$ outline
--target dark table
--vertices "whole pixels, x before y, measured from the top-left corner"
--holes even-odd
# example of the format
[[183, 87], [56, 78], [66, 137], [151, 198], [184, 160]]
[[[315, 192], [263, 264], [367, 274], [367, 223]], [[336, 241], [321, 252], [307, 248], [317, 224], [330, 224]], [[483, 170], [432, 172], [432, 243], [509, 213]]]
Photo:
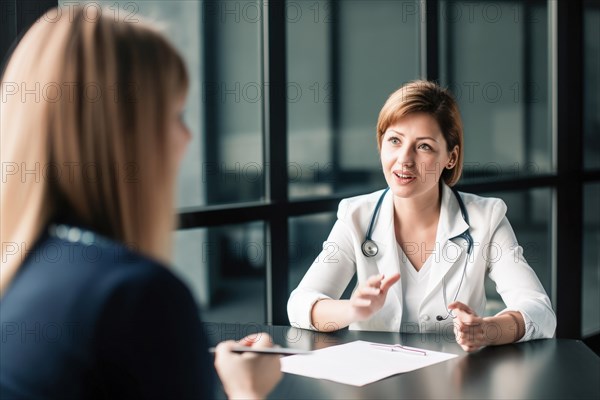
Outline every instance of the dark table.
[[[269, 398], [302, 399], [358, 398], [365, 399], [387, 398], [394, 399], [416, 398], [467, 399], [514, 399], [555, 398], [600, 399], [600, 358], [581, 341], [566, 339], [552, 339], [484, 348], [476, 353], [466, 354], [456, 343], [452, 334], [406, 334], [382, 332], [370, 332], [342, 330], [334, 333], [320, 333], [284, 326], [271, 326], [248, 324], [204, 323], [204, 330], [208, 337], [210, 344], [214, 345], [223, 340], [236, 339], [263, 331], [269, 333], [278, 345], [303, 349], [317, 349], [358, 340], [386, 343], [399, 343], [415, 347], [457, 354], [457, 358], [414, 371], [389, 377], [361, 388], [287, 373], [271, 394]], [[221, 388], [218, 397], [225, 397]]]

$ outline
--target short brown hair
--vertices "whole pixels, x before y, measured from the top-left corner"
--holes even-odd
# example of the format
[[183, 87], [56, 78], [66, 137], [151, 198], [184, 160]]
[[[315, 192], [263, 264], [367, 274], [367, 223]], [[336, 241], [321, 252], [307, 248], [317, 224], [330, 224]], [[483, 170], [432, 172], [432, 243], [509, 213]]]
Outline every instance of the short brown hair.
[[416, 80], [406, 84], [390, 95], [380, 112], [377, 124], [377, 137], [378, 149], [381, 150], [382, 139], [387, 129], [402, 118], [412, 113], [426, 113], [432, 116], [438, 123], [447, 144], [447, 150], [450, 151], [458, 145], [458, 159], [453, 169], [444, 169], [441, 177], [450, 187], [457, 183], [461, 176], [463, 164], [463, 126], [458, 106], [452, 94], [446, 89], [433, 82], [422, 80]]

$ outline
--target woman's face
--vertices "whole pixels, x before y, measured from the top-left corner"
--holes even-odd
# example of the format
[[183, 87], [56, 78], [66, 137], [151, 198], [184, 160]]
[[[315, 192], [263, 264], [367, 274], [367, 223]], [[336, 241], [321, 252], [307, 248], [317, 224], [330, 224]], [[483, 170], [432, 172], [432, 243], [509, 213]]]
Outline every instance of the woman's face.
[[179, 100], [174, 103], [174, 107], [171, 108], [171, 114], [169, 117], [169, 135], [171, 143], [171, 148], [174, 153], [172, 159], [175, 163], [175, 170], [178, 170], [182, 159], [188, 144], [191, 139], [191, 134], [188, 127], [185, 123], [183, 114], [185, 105], [185, 96], [182, 96]]
[[458, 154], [458, 146], [448, 153], [447, 145], [438, 123], [431, 115], [424, 113], [415, 113], [407, 115], [388, 127], [382, 138], [381, 149], [381, 162], [386, 180], [394, 195], [401, 198], [417, 198], [422, 196], [437, 195], [439, 179], [444, 169], [454, 167]]

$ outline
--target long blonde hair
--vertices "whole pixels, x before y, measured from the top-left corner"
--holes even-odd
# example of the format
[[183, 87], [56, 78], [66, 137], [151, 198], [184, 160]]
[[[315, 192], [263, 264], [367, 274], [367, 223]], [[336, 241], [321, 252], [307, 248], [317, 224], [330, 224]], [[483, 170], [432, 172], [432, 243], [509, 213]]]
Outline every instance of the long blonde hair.
[[68, 213], [92, 229], [161, 261], [168, 262], [170, 255], [170, 234], [174, 227], [173, 198], [176, 164], [170, 151], [167, 128], [169, 108], [185, 95], [188, 85], [188, 75], [181, 57], [160, 33], [148, 24], [114, 20], [112, 12], [105, 14], [54, 9], [39, 19], [25, 35], [12, 56], [2, 77], [0, 89], [1, 179], [0, 233], [1, 241], [0, 295], [4, 294], [9, 284], [44, 228], [58, 214]]

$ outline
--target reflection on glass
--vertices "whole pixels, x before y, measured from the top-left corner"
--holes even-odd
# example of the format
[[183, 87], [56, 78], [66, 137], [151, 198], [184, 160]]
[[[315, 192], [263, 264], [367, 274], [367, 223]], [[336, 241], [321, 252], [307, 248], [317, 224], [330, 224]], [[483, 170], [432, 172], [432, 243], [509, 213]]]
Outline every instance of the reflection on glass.
[[583, 80], [584, 96], [583, 109], [584, 119], [584, 139], [583, 143], [584, 165], [585, 169], [595, 169], [600, 168], [600, 3], [597, 1], [589, 1], [584, 1], [584, 32], [583, 30], [584, 40], [583, 46], [584, 70]]
[[264, 85], [262, 81], [261, 41], [262, 17], [262, 1], [226, 1], [202, 2], [202, 20], [204, 44], [204, 75], [201, 100], [205, 108], [205, 118], [204, 151], [201, 170], [202, 184], [206, 189], [206, 204], [214, 204], [258, 200], [264, 197], [264, 180], [262, 142], [262, 110]]
[[440, 28], [440, 82], [451, 89], [459, 104], [463, 118], [465, 141], [465, 166], [463, 176], [464, 180], [517, 178], [521, 176], [552, 172], [551, 137], [549, 133], [548, 66], [547, 1], [518, 2], [514, 1], [493, 2], [489, 1], [441, 1], [439, 10]]
[[102, 7], [102, 16], [124, 20], [134, 23], [142, 19], [156, 21], [165, 34], [184, 57], [190, 77], [190, 88], [188, 94], [184, 116], [186, 123], [192, 133], [192, 139], [182, 162], [177, 184], [177, 207], [195, 206], [205, 204], [205, 187], [202, 183], [202, 164], [204, 144], [204, 109], [201, 103], [202, 77], [204, 66], [202, 62], [201, 20], [203, 8], [201, 2], [189, 1], [137, 1], [117, 2], [110, 0], [80, 1], [75, 2], [62, 0], [58, 3], [67, 10], [78, 5], [89, 8], [90, 16], [93, 8]]
[[[178, 0], [116, 2], [108, 0], [76, 2], [89, 7], [106, 7], [104, 12], [122, 19], [146, 18], [151, 21], [156, 20], [186, 60], [191, 80], [191, 86], [188, 94], [185, 118], [193, 137], [186, 153], [178, 179], [178, 207], [190, 207], [213, 204], [258, 200], [263, 197], [262, 119], [263, 87], [261, 73], [261, 47], [262, 6], [260, 1], [229, 1], [209, 2]], [[74, 2], [60, 1], [63, 6], [74, 7]]]
[[[508, 207], [506, 215], [515, 233], [518, 243], [523, 249], [524, 257], [535, 272], [550, 298], [552, 297], [551, 238], [552, 192], [550, 188], [517, 191], [490, 193], [483, 193], [482, 196], [489, 197], [496, 197], [502, 199]], [[492, 315], [505, 307], [499, 295], [496, 291], [494, 282], [486, 278], [486, 293], [488, 300], [486, 313]]]
[[598, 304], [600, 304], [600, 209], [600, 183], [584, 185], [583, 249], [582, 304], [582, 332], [583, 336], [594, 334], [600, 333], [600, 316], [598, 312]]
[[175, 272], [189, 285], [201, 307], [203, 320], [209, 322], [253, 323], [262, 324], [266, 322], [265, 309], [265, 261], [267, 249], [264, 240], [264, 224], [260, 222], [241, 225], [232, 225], [215, 228], [203, 228], [179, 231], [174, 234]]
[[377, 152], [375, 128], [379, 111], [390, 94], [404, 83], [418, 77], [418, 36], [419, 18], [417, 1], [325, 1], [295, 2], [288, 2], [287, 39], [289, 146], [289, 193], [291, 198], [342, 193], [368, 192], [385, 186]]
[[331, 164], [333, 149], [332, 135], [333, 87], [331, 73], [333, 10], [330, 1], [288, 2], [287, 9], [298, 11], [293, 15], [288, 11], [287, 30], [288, 118], [289, 194], [291, 198], [310, 195], [329, 194], [332, 190], [329, 175], [332, 171]]

